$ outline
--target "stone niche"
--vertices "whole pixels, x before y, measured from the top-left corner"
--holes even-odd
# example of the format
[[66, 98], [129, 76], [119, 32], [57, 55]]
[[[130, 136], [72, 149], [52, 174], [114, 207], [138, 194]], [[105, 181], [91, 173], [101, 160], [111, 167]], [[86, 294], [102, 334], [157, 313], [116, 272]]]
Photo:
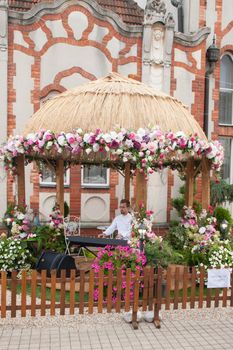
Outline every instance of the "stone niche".
[[106, 223], [110, 221], [110, 194], [88, 193], [83, 193], [81, 196], [81, 222], [85, 222]]

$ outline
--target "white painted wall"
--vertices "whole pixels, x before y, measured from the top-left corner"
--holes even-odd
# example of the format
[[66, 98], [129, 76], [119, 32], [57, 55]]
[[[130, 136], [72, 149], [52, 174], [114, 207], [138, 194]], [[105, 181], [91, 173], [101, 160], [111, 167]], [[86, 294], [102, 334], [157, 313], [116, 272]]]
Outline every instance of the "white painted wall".
[[97, 48], [89, 46], [84, 47], [72, 46], [68, 44], [62, 43], [57, 43], [49, 48], [41, 58], [41, 89], [50, 84], [53, 83], [54, 79], [58, 73], [62, 71], [67, 70], [73, 67], [80, 67], [84, 70], [92, 74], [98, 78], [108, 74], [112, 70], [112, 66], [111, 64], [102, 51]]
[[[222, 30], [226, 28], [227, 25], [232, 21], [233, 15], [233, 1], [231, 0], [222, 0], [222, 20], [221, 18], [222, 26]], [[210, 1], [212, 0], [208, 0]]]
[[174, 70], [174, 76], [176, 80], [176, 89], [173, 96], [180, 100], [191, 109], [191, 106], [194, 102], [194, 92], [192, 92], [192, 83], [195, 78], [195, 75], [185, 70], [184, 68], [180, 67], [175, 67]]
[[15, 134], [19, 134], [22, 133], [24, 127], [28, 119], [34, 112], [32, 103], [31, 102], [31, 93], [34, 87], [34, 81], [31, 76], [31, 67], [34, 62], [34, 58], [22, 52], [14, 50], [14, 62], [16, 66], [16, 75], [14, 76], [13, 85], [16, 92], [16, 100], [13, 104], [13, 113], [16, 117], [16, 125]]
[[[7, 88], [7, 82], [8, 60], [8, 56], [7, 58], [8, 52], [6, 51], [0, 51], [0, 144], [6, 141], [7, 137], [7, 95], [8, 97]], [[6, 174], [2, 162], [0, 162], [0, 188], [1, 192], [0, 201], [0, 217], [4, 216], [7, 206], [7, 183]]]
[[166, 169], [161, 172], [157, 172], [149, 176], [148, 185], [147, 192], [148, 190], [147, 206], [148, 210], [152, 210], [154, 213], [154, 222], [157, 223], [163, 223], [167, 222], [167, 178], [168, 170]]

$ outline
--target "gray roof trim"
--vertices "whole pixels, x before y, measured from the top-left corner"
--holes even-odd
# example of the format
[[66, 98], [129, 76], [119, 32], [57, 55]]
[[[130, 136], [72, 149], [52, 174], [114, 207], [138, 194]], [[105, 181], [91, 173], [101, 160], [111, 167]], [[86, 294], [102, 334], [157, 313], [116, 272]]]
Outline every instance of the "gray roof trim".
[[180, 32], [176, 32], [174, 36], [174, 41], [184, 46], [193, 47], [197, 46], [207, 38], [211, 31], [212, 30], [208, 27], [202, 27], [196, 32], [192, 34], [185, 34]]
[[39, 21], [42, 16], [46, 14], [55, 14], [60, 13], [64, 10], [71, 6], [76, 5], [80, 5], [93, 12], [94, 16], [101, 20], [106, 21], [106, 16], [109, 21], [119, 33], [125, 36], [130, 37], [134, 36], [138, 37], [142, 36], [143, 26], [137, 25], [131, 25], [124, 23], [120, 17], [115, 13], [111, 10], [102, 8], [99, 4], [92, 0], [82, 0], [78, 3], [74, 0], [56, 0], [52, 3], [39, 3], [32, 7], [29, 11], [25, 12], [21, 12], [10, 10], [9, 13], [9, 22], [22, 25], [29, 25]]

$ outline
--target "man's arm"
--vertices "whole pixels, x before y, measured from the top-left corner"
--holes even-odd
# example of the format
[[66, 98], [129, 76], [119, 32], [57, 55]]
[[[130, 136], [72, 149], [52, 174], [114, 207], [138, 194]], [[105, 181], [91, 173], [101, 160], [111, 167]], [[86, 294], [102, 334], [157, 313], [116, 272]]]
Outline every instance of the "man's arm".
[[117, 228], [117, 225], [116, 218], [115, 218], [110, 226], [103, 232], [104, 236], [109, 236], [114, 233], [114, 232]]

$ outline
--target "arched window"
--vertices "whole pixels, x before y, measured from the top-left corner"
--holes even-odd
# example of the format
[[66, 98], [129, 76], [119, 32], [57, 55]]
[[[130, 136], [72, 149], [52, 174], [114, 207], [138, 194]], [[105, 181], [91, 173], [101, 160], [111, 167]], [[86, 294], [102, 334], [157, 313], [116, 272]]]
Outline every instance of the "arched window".
[[232, 58], [229, 54], [225, 54], [221, 60], [220, 73], [220, 90], [219, 113], [219, 124], [229, 125], [233, 125], [233, 62]]

